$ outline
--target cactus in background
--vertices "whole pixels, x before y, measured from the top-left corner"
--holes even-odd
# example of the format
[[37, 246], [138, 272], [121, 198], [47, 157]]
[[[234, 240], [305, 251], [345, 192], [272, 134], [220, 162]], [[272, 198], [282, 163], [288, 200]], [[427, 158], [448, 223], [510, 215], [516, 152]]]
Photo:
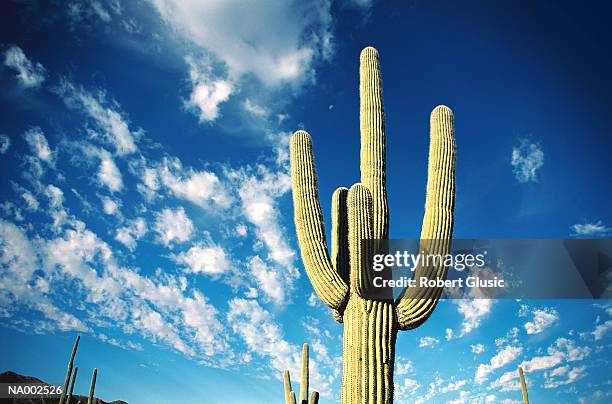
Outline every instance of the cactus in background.
[[90, 385], [89, 397], [88, 398], [87, 404], [94, 404], [94, 394], [96, 381], [97, 373], [97, 368], [94, 368], [92, 377]]
[[78, 346], [79, 341], [80, 339], [80, 335], [78, 335], [75, 341], [71, 355], [68, 365], [64, 383], [63, 386], [62, 392], [60, 397], [59, 404], [64, 404], [66, 396], [66, 392], [68, 388], [68, 383], [69, 383], [72, 371], [74, 359]]
[[302, 363], [301, 378], [299, 398], [299, 402], [296, 402], [295, 392], [292, 390], [289, 370], [284, 370], [284, 388], [285, 404], [318, 404], [319, 392], [313, 391], [310, 397], [310, 401], [308, 401], [309, 377], [309, 348], [308, 344], [303, 344], [302, 355]]
[[529, 404], [528, 394], [524, 375], [523, 370], [520, 366], [518, 369], [521, 385], [523, 401], [524, 404]]
[[68, 394], [66, 401], [66, 404], [70, 404], [74, 388], [74, 386], [76, 378], [78, 372], [78, 368], [77, 366], [74, 370], [74, 374], [73, 372], [72, 377]]
[[[361, 182], [348, 189], [339, 187], [332, 195], [332, 211], [331, 258], [328, 251], [318, 193], [317, 179], [310, 135], [301, 130], [295, 132], [291, 140], [291, 171], [296, 230], [304, 267], [318, 297], [330, 308], [335, 319], [344, 323], [341, 403], [393, 403], [393, 375], [397, 330], [415, 329], [432, 314], [442, 292], [441, 288], [409, 288], [398, 302], [366, 299], [363, 293], [364, 280], [369, 275], [360, 271], [361, 239], [387, 239], [389, 218], [386, 190], [386, 151], [381, 80], [378, 51], [368, 46], [360, 54], [360, 74]], [[448, 107], [438, 106], [431, 112], [427, 192], [420, 247], [429, 253], [447, 254], [452, 235], [455, 185], [455, 143], [452, 111]], [[415, 277], [446, 278], [446, 267], [419, 267], [415, 271]]]

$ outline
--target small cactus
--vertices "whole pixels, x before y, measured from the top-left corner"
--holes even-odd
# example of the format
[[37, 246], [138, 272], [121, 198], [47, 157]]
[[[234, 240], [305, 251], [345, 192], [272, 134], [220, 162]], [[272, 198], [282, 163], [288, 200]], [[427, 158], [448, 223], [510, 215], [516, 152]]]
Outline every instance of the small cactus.
[[95, 403], [94, 394], [96, 381], [97, 375], [97, 368], [94, 368], [92, 377], [90, 385], [89, 397], [88, 398], [87, 404], [93, 404]]
[[66, 401], [66, 404], [71, 404], [71, 400], [74, 388], [75, 382], [77, 375], [78, 371], [78, 367], [75, 367], [72, 377], [68, 394]]
[[[382, 86], [378, 50], [368, 46], [360, 54], [360, 118], [361, 140], [360, 160], [361, 182], [348, 189], [340, 186], [332, 195], [331, 257], [328, 250], [318, 192], [318, 188], [311, 136], [301, 129], [292, 134], [290, 149], [292, 188], [297, 235], [304, 267], [318, 297], [331, 309], [333, 317], [344, 325], [341, 404], [364, 404], [393, 403], [393, 377], [397, 331], [413, 329], [424, 323], [434, 310], [442, 292], [441, 288], [409, 288], [399, 301], [368, 299], [364, 293], [365, 281], [370, 274], [361, 272], [361, 241], [371, 239], [387, 239], [389, 232], [389, 216], [386, 185], [386, 148]], [[432, 110], [430, 121], [430, 141], [425, 210], [421, 234], [421, 250], [443, 255], [448, 252], [452, 235], [455, 192], [455, 145], [453, 112], [447, 106], [438, 106]], [[443, 266], [419, 267], [415, 271], [415, 277], [445, 278], [447, 269]]]
[[59, 404], [65, 404], [66, 392], [68, 389], [71, 375], [73, 367], [73, 364], [76, 353], [80, 339], [80, 335], [78, 335], [75, 341], [71, 355], [68, 365], [64, 383], [63, 386], [62, 392], [60, 397]]
[[283, 375], [284, 383], [284, 390], [285, 404], [318, 404], [319, 392], [313, 391], [310, 397], [310, 401], [308, 401], [309, 377], [309, 348], [308, 344], [303, 344], [302, 353], [302, 363], [301, 378], [299, 398], [299, 402], [296, 402], [295, 392], [292, 390], [289, 370], [285, 370]]
[[523, 370], [520, 366], [518, 369], [521, 385], [523, 401], [524, 404], [529, 404], [528, 394]]

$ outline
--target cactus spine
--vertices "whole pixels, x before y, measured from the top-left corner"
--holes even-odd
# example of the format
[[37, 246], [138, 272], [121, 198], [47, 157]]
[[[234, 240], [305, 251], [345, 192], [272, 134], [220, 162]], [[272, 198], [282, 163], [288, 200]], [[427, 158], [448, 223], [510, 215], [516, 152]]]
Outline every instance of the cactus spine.
[[[331, 257], [328, 251], [318, 193], [317, 179], [310, 135], [301, 130], [295, 132], [291, 140], [291, 171], [296, 230], [304, 267], [317, 295], [332, 311], [334, 318], [344, 324], [341, 404], [393, 403], [393, 374], [397, 331], [413, 329], [422, 324], [433, 312], [441, 293], [439, 288], [410, 288], [398, 302], [366, 299], [363, 295], [364, 282], [368, 275], [360, 271], [361, 239], [388, 239], [389, 216], [386, 191], [386, 149], [381, 80], [378, 51], [368, 46], [360, 54], [360, 115], [361, 145], [360, 158], [361, 182], [348, 189], [340, 187], [332, 195], [332, 210]], [[439, 106], [431, 112], [428, 175], [425, 211], [421, 235], [421, 250], [426, 249], [430, 253], [447, 254], [452, 235], [454, 202], [455, 150], [453, 115], [449, 107]], [[446, 276], [446, 267], [419, 267], [415, 271], [415, 277], [425, 276], [431, 278]]]
[[88, 398], [87, 404], [94, 404], [94, 394], [96, 381], [97, 375], [97, 368], [94, 368], [92, 377], [90, 385], [89, 397]]
[[528, 394], [523, 370], [520, 366], [518, 369], [521, 385], [523, 401], [524, 404], [529, 404]]
[[310, 397], [310, 402], [308, 401], [309, 379], [309, 348], [308, 344], [303, 344], [302, 353], [302, 363], [301, 378], [299, 398], [299, 402], [296, 402], [295, 392], [292, 390], [289, 370], [284, 370], [284, 388], [285, 404], [318, 404], [319, 392], [313, 391]]
[[66, 396], [66, 392], [69, 386], [68, 386], [73, 368], [73, 364], [76, 353], [80, 339], [80, 335], [78, 335], [75, 341], [71, 355], [68, 365], [64, 383], [63, 386], [62, 392], [60, 397], [59, 404], [64, 404]]
[[76, 378], [78, 372], [78, 368], [77, 366], [74, 370], [74, 374], [73, 372], [72, 377], [68, 394], [66, 401], [66, 404], [70, 404], [74, 388], [74, 386]]

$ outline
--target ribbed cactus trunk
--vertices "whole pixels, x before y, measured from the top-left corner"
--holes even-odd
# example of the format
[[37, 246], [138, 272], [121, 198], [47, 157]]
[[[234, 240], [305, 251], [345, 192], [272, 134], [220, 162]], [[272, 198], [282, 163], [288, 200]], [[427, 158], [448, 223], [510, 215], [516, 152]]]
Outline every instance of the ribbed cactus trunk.
[[[328, 251], [318, 193], [317, 178], [310, 135], [304, 131], [296, 131], [291, 140], [291, 170], [296, 229], [304, 267], [317, 295], [330, 308], [335, 319], [344, 324], [341, 402], [345, 404], [385, 404], [393, 402], [393, 374], [397, 331], [417, 328], [432, 314], [441, 294], [441, 288], [409, 288], [398, 301], [369, 299], [366, 291], [371, 279], [371, 263], [362, 262], [367, 254], [362, 254], [363, 240], [386, 240], [388, 236], [389, 217], [386, 186], [386, 147], [381, 77], [378, 52], [369, 46], [363, 50], [360, 57], [360, 78], [361, 182], [348, 189], [340, 186], [332, 195], [332, 210], [331, 255]], [[431, 112], [428, 178], [420, 250], [443, 255], [448, 252], [452, 235], [455, 186], [455, 149], [453, 115], [449, 107], [439, 106]], [[446, 278], [446, 267], [441, 266], [416, 267], [414, 277]]]
[[395, 344], [398, 328], [392, 303], [366, 300], [353, 293], [344, 312], [343, 365], [341, 396], [341, 403], [345, 404], [360, 403], [391, 403], [393, 399], [393, 375], [395, 351]]

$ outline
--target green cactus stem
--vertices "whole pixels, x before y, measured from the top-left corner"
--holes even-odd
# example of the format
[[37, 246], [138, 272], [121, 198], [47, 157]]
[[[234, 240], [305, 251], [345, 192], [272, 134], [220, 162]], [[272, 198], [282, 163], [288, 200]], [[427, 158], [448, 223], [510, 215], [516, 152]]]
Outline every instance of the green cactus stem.
[[73, 364], [76, 353], [80, 339], [80, 335], [77, 335], [69, 361], [61, 395], [60, 397], [59, 404], [65, 404], [66, 392], [68, 390], [69, 384], [70, 379], [73, 367]]
[[[309, 344], [303, 344], [302, 351], [302, 360], [301, 379], [299, 397], [299, 402], [296, 402], [295, 394], [291, 386], [290, 374], [289, 370], [285, 370], [283, 375], [284, 383], [284, 395], [286, 404], [309, 404], [308, 398], [309, 382]], [[319, 393], [315, 391], [310, 395], [310, 403], [318, 403]]]
[[[331, 310], [334, 318], [344, 325], [341, 404], [365, 404], [392, 403], [395, 344], [398, 330], [414, 329], [424, 323], [434, 310], [441, 294], [441, 288], [409, 288], [398, 301], [374, 300], [364, 297], [364, 287], [368, 284], [370, 273], [363, 273], [360, 264], [363, 239], [387, 239], [389, 232], [389, 214], [386, 185], [386, 147], [382, 85], [378, 51], [368, 46], [360, 54], [360, 120], [361, 138], [360, 161], [361, 180], [349, 189], [340, 186], [332, 195], [331, 256], [328, 250], [318, 192], [317, 178], [310, 134], [300, 129], [292, 135], [290, 151], [292, 186], [296, 230], [302, 259], [306, 272], [317, 295]], [[431, 112], [428, 175], [420, 249], [432, 254], [447, 254], [452, 236], [455, 193], [455, 142], [453, 113], [447, 106], [438, 106]], [[447, 267], [441, 266], [416, 267], [415, 277], [446, 278]]]
[[529, 404], [528, 394], [523, 370], [520, 366], [518, 369], [521, 385], [523, 401], [524, 404]]
[[75, 367], [71, 380], [69, 390], [66, 401], [66, 404], [70, 404], [74, 388], [75, 382], [77, 375], [78, 371], [78, 367]]
[[89, 394], [87, 404], [94, 404], [95, 401], [94, 396], [95, 387], [97, 375], [97, 368], [94, 368], [91, 381], [90, 386]]

